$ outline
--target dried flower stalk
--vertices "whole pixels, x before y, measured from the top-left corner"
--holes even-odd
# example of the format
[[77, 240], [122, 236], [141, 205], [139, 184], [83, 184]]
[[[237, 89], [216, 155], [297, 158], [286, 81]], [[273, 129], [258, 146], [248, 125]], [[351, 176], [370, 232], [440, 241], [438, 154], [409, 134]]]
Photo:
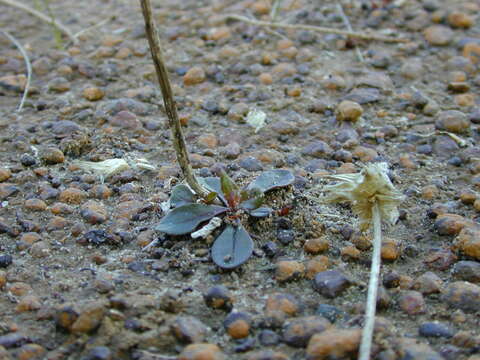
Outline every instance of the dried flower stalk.
[[382, 220], [388, 221], [391, 225], [395, 223], [399, 215], [397, 206], [404, 198], [402, 194], [395, 189], [388, 176], [388, 167], [386, 163], [377, 163], [366, 166], [360, 173], [329, 176], [330, 178], [341, 181], [336, 184], [327, 186], [327, 201], [334, 202], [349, 201], [352, 205], [353, 211], [359, 216], [361, 229], [364, 230], [373, 225], [373, 253], [367, 299], [365, 324], [363, 329], [359, 355], [359, 360], [370, 360], [370, 355], [373, 335], [375, 315], [381, 260], [381, 245], [382, 241], [381, 228]]
[[177, 156], [177, 160], [188, 184], [197, 195], [204, 198], [208, 193], [197, 181], [191, 167], [186, 146], [185, 141], [178, 116], [172, 89], [163, 57], [158, 34], [153, 20], [152, 11], [150, 0], [140, 0], [141, 7], [145, 22], [145, 28], [152, 58], [163, 97], [165, 109], [172, 134], [172, 142]]

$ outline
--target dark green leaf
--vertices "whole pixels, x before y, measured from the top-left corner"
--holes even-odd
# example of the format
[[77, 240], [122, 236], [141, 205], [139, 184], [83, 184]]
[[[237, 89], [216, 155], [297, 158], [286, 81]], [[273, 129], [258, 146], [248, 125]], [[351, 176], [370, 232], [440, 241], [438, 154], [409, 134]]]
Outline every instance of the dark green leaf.
[[258, 217], [260, 218], [269, 216], [273, 211], [274, 210], [268, 207], [260, 207], [258, 208], [253, 210], [249, 212], [250, 215], [254, 217]]
[[242, 191], [242, 200], [239, 207], [246, 210], [253, 210], [259, 207], [263, 204], [264, 198], [263, 192], [259, 189], [254, 189], [246, 190]]
[[295, 179], [293, 173], [288, 170], [278, 169], [266, 171], [262, 173], [251, 183], [248, 185], [247, 189], [257, 188], [264, 192], [277, 188], [287, 186], [293, 183]]
[[219, 267], [230, 269], [239, 266], [249, 259], [253, 251], [253, 241], [243, 226], [233, 227], [235, 226], [228, 225], [215, 241], [211, 250], [212, 259]]
[[213, 192], [216, 192], [221, 201], [225, 204], [227, 204], [227, 199], [226, 201], [225, 197], [222, 192], [221, 187], [220, 178], [216, 177], [204, 177], [206, 178], [198, 177], [198, 182], [207, 189]]
[[219, 214], [226, 212], [228, 209], [221, 206], [201, 204], [188, 204], [175, 208], [164, 217], [161, 220], [155, 228], [157, 230], [172, 235], [178, 235], [190, 233], [202, 222], [207, 220]]
[[228, 205], [233, 208], [235, 208], [240, 200], [240, 198], [238, 192], [238, 187], [233, 181], [226, 173], [227, 172], [222, 172], [220, 179], [221, 187], [222, 192], [227, 200]]
[[178, 207], [183, 205], [190, 204], [195, 202], [195, 195], [190, 189], [187, 185], [181, 184], [175, 186], [172, 190], [170, 198], [170, 203], [172, 207]]
[[208, 193], [204, 200], [204, 201], [206, 204], [210, 204], [216, 199], [217, 195], [217, 193], [215, 192], [212, 192]]

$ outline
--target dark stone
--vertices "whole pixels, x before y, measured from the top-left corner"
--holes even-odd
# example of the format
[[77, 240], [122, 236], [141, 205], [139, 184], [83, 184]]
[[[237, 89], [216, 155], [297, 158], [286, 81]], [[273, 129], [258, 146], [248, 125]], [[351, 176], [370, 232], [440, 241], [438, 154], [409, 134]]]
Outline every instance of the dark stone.
[[10, 334], [0, 336], [0, 346], [4, 346], [3, 347], [8, 349], [22, 346], [23, 344], [31, 342], [29, 338], [26, 336], [20, 333], [8, 333]]
[[190, 344], [191, 343], [199, 343], [204, 341], [207, 332], [207, 328], [201, 321], [196, 318], [192, 316], [178, 316], [175, 320], [171, 326], [172, 333], [179, 341]]
[[277, 345], [280, 341], [280, 336], [275, 332], [271, 330], [267, 329], [261, 331], [258, 337], [259, 341], [262, 346], [272, 346]]
[[458, 261], [454, 266], [452, 271], [452, 275], [457, 279], [467, 281], [473, 283], [480, 283], [480, 262], [472, 261]]
[[0, 268], [6, 268], [12, 264], [13, 260], [12, 256], [7, 254], [5, 255], [0, 255]]
[[446, 360], [457, 360], [461, 355], [463, 351], [459, 348], [453, 345], [448, 344], [446, 345], [441, 347], [439, 351], [440, 355]]
[[284, 245], [288, 245], [294, 241], [295, 239], [295, 234], [293, 230], [289, 230], [281, 229], [277, 231], [277, 240], [281, 242]]
[[448, 338], [453, 337], [454, 333], [449, 327], [444, 324], [437, 322], [427, 322], [422, 324], [421, 324], [419, 328], [419, 334], [420, 336], [429, 337], [441, 337]]
[[267, 257], [271, 258], [275, 257], [278, 253], [279, 251], [278, 246], [275, 242], [269, 241], [262, 246], [262, 249]]
[[347, 315], [347, 313], [343, 311], [332, 305], [326, 304], [319, 304], [315, 312], [316, 314], [325, 318], [331, 322], [331, 323], [335, 323], [338, 319], [342, 317], [345, 318]]
[[350, 100], [358, 103], [362, 105], [363, 104], [371, 103], [379, 101], [382, 97], [379, 89], [373, 88], [354, 88], [348, 95], [344, 97], [344, 100]]
[[422, 144], [424, 145], [419, 145], [416, 147], [416, 151], [421, 154], [430, 155], [432, 154], [433, 150], [432, 146], [428, 144]]
[[108, 233], [104, 230], [91, 230], [84, 234], [84, 235], [81, 242], [96, 245], [108, 244], [114, 242], [114, 236]]
[[98, 346], [93, 348], [92, 348], [87, 355], [82, 359], [87, 360], [109, 360], [113, 359], [113, 355], [111, 351], [108, 347], [102, 346]]
[[242, 352], [246, 352], [251, 350], [255, 347], [256, 341], [256, 339], [252, 337], [247, 337], [249, 338], [239, 340], [237, 345], [235, 345], [234, 350], [234, 351], [238, 353]]
[[217, 309], [222, 309], [230, 311], [233, 306], [233, 298], [229, 290], [225, 286], [221, 285], [217, 285], [208, 289], [206, 293], [203, 296], [206, 305], [212, 308]]
[[249, 156], [244, 158], [239, 161], [238, 165], [248, 171], [259, 171], [263, 170], [263, 167], [260, 161], [253, 157]]
[[312, 156], [317, 158], [321, 158], [328, 157], [331, 155], [332, 151], [331, 147], [325, 142], [323, 141], [315, 141], [310, 143], [303, 148], [302, 153], [304, 155]]
[[282, 338], [285, 343], [293, 347], [306, 347], [310, 339], [314, 334], [319, 333], [327, 329], [331, 325], [328, 320], [320, 316], [307, 316], [293, 319], [287, 322], [283, 329], [283, 334]]
[[72, 121], [66, 120], [61, 120], [56, 122], [49, 124], [50, 130], [53, 133], [57, 135], [67, 135], [81, 130], [81, 128], [79, 125]]
[[338, 296], [351, 285], [351, 281], [343, 274], [336, 270], [330, 270], [316, 274], [314, 281], [314, 288], [322, 295], [329, 298], [334, 298]]
[[20, 158], [20, 160], [21, 164], [27, 167], [29, 167], [34, 165], [38, 162], [37, 161], [34, 156], [24, 153]]

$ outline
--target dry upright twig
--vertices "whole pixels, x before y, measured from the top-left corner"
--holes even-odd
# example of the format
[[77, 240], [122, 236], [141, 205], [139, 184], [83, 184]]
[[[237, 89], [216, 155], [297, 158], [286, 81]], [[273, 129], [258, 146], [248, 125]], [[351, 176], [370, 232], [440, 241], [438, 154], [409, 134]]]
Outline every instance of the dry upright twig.
[[327, 200], [333, 202], [348, 201], [352, 203], [352, 209], [359, 216], [361, 228], [365, 229], [373, 224], [373, 249], [371, 269], [367, 299], [365, 324], [363, 329], [358, 360], [370, 360], [370, 355], [373, 335], [379, 277], [381, 261], [381, 245], [382, 241], [381, 224], [382, 219], [392, 224], [399, 218], [397, 207], [404, 197], [395, 189], [387, 174], [388, 168], [386, 163], [377, 163], [366, 166], [360, 173], [352, 174], [335, 175], [329, 177], [341, 182], [327, 187], [328, 195]]
[[71, 31], [64, 25], [58, 21], [18, 1], [8, 0], [0, 0], [0, 4], [1, 3], [20, 9], [31, 14], [32, 15], [45, 22], [53, 25], [66, 35], [75, 45], [78, 41]]
[[[343, 9], [342, 5], [339, 3], [337, 3], [337, 9], [339, 13], [339, 14], [342, 18], [342, 20], [348, 31], [353, 31], [353, 29], [349, 20]], [[358, 60], [362, 63], [366, 62], [365, 61], [363, 56], [358, 46], [356, 45], [355, 44], [355, 49]]]
[[401, 43], [408, 42], [408, 39], [399, 38], [387, 37], [375, 34], [370, 34], [358, 32], [347, 31], [343, 30], [324, 27], [320, 27], [311, 25], [293, 24], [289, 24], [269, 22], [255, 20], [247, 18], [243, 16], [230, 14], [225, 16], [230, 19], [241, 21], [254, 25], [267, 27], [274, 28], [281, 28], [303, 30], [307, 30], [314, 31], [322, 33], [330, 33], [362, 39], [367, 40], [372, 40], [390, 43]]
[[197, 195], [204, 198], [208, 192], [199, 184], [192, 170], [189, 159], [185, 141], [178, 116], [172, 89], [163, 57], [158, 34], [153, 20], [152, 11], [150, 0], [140, 0], [145, 23], [146, 34], [148, 39], [151, 53], [159, 83], [162, 93], [166, 112], [172, 134], [174, 148], [176, 152], [177, 159], [188, 184]]
[[1, 30], [0, 30], [19, 50], [23, 57], [26, 65], [27, 71], [27, 80], [25, 86], [25, 87], [21, 101], [17, 110], [19, 112], [23, 109], [24, 103], [28, 95], [31, 79], [32, 70], [30, 61], [28, 55], [23, 47], [12, 35], [5, 31]]

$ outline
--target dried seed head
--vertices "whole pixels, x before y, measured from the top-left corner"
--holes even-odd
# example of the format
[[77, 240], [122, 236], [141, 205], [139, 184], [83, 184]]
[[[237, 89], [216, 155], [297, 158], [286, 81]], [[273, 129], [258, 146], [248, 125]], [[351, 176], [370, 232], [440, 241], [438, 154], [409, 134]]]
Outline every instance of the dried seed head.
[[329, 178], [340, 181], [337, 183], [326, 187], [327, 194], [326, 200], [330, 202], [340, 202], [347, 201], [351, 203], [353, 211], [357, 214], [360, 220], [360, 226], [363, 231], [371, 225], [373, 204], [377, 202], [382, 220], [389, 222], [391, 224], [395, 223], [399, 215], [397, 205], [405, 198], [400, 192], [395, 189], [387, 174], [388, 168], [387, 163], [374, 163], [364, 167], [361, 172], [353, 174], [346, 174], [329, 176]]

